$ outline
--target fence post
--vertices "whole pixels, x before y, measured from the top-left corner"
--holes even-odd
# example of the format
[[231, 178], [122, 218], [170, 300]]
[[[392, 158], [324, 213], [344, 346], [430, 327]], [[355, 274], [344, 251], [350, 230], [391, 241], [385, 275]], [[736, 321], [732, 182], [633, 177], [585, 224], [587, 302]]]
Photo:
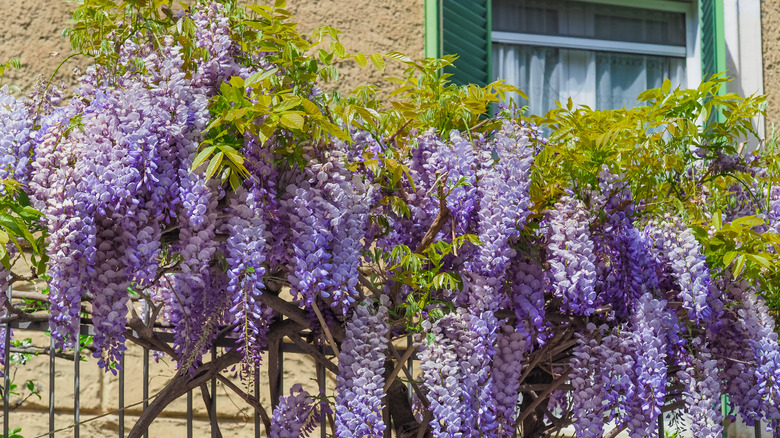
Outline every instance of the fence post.
[[187, 438], [193, 438], [193, 395], [191, 389], [187, 394]]
[[[215, 376], [211, 381], [211, 398], [210, 402], [211, 406], [211, 411], [214, 424], [212, 424], [211, 433], [212, 438], [220, 438], [219, 430], [217, 424], [218, 424], [217, 413], [217, 392], [216, 385], [217, 381]], [[212, 362], [216, 362], [217, 354], [216, 344], [212, 344], [211, 351], [211, 358]], [[219, 373], [219, 370], [216, 371]]]
[[[255, 397], [258, 402], [258, 404], [261, 399], [260, 395], [259, 370], [258, 363], [254, 363], [253, 366], [254, 373], [253, 377], [254, 383], [254, 393]], [[260, 438], [260, 417], [259, 413], [256, 408], [254, 411], [254, 418], [255, 438]], [[270, 434], [270, 430], [266, 430], [266, 434]]]
[[125, 405], [124, 399], [125, 383], [125, 376], [124, 372], [125, 362], [125, 352], [122, 352], [120, 357], [119, 370], [119, 391], [118, 398], [119, 404], [118, 423], [118, 434], [120, 438], [124, 438], [124, 421], [125, 411], [124, 413]]
[[[8, 437], [9, 433], [10, 399], [9, 393], [10, 389], [10, 379], [9, 375], [10, 367], [10, 323], [5, 323], [5, 329], [3, 343], [4, 341], [4, 390], [3, 394], [4, 404], [4, 419], [3, 426], [4, 436]], [[12, 297], [12, 288], [9, 284], [8, 290], [4, 292], [8, 295], [6, 299], [10, 301]], [[4, 311], [0, 313], [5, 313]]]
[[49, 359], [49, 412], [48, 410], [49, 418], [49, 430], [50, 436], [53, 436], [55, 427], [55, 359], [56, 355], [54, 339], [50, 336]]
[[79, 438], [80, 428], [79, 424], [80, 422], [80, 397], [79, 399], [80, 391], [80, 346], [81, 324], [79, 322], [76, 334], [74, 349], [74, 438]]
[[[143, 349], [143, 384], [142, 388], [143, 406], [143, 411], [147, 410], [149, 403], [148, 404], [149, 392], [149, 349], [145, 347]], [[149, 304], [147, 302], [144, 307], [144, 323], [148, 325], [150, 316]], [[149, 434], [148, 429], [144, 433], [144, 438], [149, 438]]]

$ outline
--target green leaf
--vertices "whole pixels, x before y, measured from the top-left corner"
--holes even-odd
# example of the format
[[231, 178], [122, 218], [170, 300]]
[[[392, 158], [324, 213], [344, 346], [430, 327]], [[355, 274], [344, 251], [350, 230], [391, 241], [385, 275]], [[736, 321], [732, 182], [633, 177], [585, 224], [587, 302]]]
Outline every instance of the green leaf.
[[316, 104], [311, 101], [307, 99], [302, 99], [301, 103], [303, 107], [305, 112], [310, 115], [317, 115], [321, 114], [319, 109]]
[[224, 153], [220, 151], [220, 152], [215, 155], [211, 160], [206, 170], [206, 178], [211, 179], [215, 175], [221, 163], [224, 156]]
[[744, 268], [746, 260], [746, 254], [745, 256], [744, 254], [739, 256], [736, 263], [733, 268], [733, 277], [737, 279], [742, 272]]
[[354, 56], [354, 58], [355, 62], [362, 68], [366, 68], [367, 64], [367, 59], [365, 55], [363, 54], [358, 54]]
[[204, 163], [213, 152], [216, 146], [211, 146], [204, 149], [197, 155], [192, 164], [190, 172], [194, 171]]
[[747, 257], [755, 262], [768, 269], [772, 267], [772, 265], [768, 259], [762, 256], [754, 254], [747, 254]]
[[733, 251], [728, 251], [724, 256], [723, 258], [723, 262], [725, 266], [727, 266], [731, 264], [731, 263], [737, 255], [737, 252]]
[[301, 115], [289, 113], [284, 113], [281, 117], [280, 121], [281, 125], [290, 129], [299, 130], [303, 128], [304, 124], [304, 119]]
[[754, 215], [746, 216], [735, 219], [732, 223], [734, 225], [738, 225], [742, 226], [751, 227], [762, 225], [765, 223], [762, 219]]
[[380, 54], [373, 54], [369, 56], [372, 63], [375, 67], [381, 71], [384, 71], [385, 67], [385, 62], [382, 55]]

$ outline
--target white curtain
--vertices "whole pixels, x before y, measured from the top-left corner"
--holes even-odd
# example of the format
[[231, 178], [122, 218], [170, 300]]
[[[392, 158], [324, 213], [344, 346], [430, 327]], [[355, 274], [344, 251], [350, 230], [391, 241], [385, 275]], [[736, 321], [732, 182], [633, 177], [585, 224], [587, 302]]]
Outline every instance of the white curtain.
[[560, 101], [564, 107], [570, 96], [575, 105], [586, 105], [592, 108], [605, 109], [629, 108], [637, 105], [636, 98], [644, 89], [660, 87], [665, 79], [669, 78], [673, 86], [685, 86], [685, 59], [681, 58], [555, 48], [493, 43], [494, 76], [516, 86], [528, 95], [529, 101], [522, 100], [517, 96], [511, 96], [518, 104], [529, 106], [529, 114], [541, 115], [556, 106], [555, 101]]

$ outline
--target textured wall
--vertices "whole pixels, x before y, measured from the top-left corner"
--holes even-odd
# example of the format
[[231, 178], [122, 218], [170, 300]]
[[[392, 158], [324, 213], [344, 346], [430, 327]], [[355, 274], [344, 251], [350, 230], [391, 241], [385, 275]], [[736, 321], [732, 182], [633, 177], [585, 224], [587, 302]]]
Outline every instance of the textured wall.
[[[423, 0], [288, 0], [288, 9], [295, 14], [300, 30], [308, 34], [317, 26], [327, 24], [342, 31], [342, 42], [349, 52], [370, 54], [394, 50], [403, 52], [414, 58], [423, 57]], [[60, 37], [62, 29], [66, 27], [73, 4], [58, 0], [0, 0], [0, 15], [2, 19], [0, 26], [0, 63], [17, 56], [23, 65], [23, 69], [7, 71], [4, 82], [16, 85], [27, 91], [39, 75], [48, 79], [60, 62], [71, 52], [69, 42]], [[388, 83], [382, 80], [383, 74], [371, 67], [365, 71], [350, 61], [340, 65], [341, 76], [335, 87], [342, 93], [350, 91], [359, 85], [369, 82], [387, 90]], [[65, 82], [71, 85], [75, 80], [74, 67], [84, 67], [89, 60], [81, 58], [69, 60], [60, 70], [55, 83]], [[388, 60], [388, 75], [400, 75], [402, 68], [394, 61]]]
[[771, 134], [774, 125], [780, 130], [780, 0], [762, 0], [761, 4], [764, 75], [764, 91], [768, 102], [766, 122], [766, 128], [767, 136]]

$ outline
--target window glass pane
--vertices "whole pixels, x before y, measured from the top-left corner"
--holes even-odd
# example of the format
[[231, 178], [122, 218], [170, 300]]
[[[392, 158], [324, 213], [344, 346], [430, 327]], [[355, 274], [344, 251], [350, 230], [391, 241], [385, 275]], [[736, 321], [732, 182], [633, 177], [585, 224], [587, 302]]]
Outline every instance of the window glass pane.
[[681, 13], [638, 8], [589, 3], [569, 0], [493, 0], [493, 30], [544, 35], [556, 35], [617, 41], [670, 45], [685, 46], [685, 14]]
[[496, 79], [503, 79], [519, 88], [528, 95], [530, 102], [513, 97], [521, 105], [529, 105], [529, 113], [540, 115], [555, 107], [555, 101], [565, 103], [570, 96], [575, 104], [601, 109], [631, 108], [637, 105], [636, 98], [644, 89], [660, 87], [665, 79], [669, 78], [674, 86], [685, 86], [685, 59], [681, 58], [540, 47], [493, 43], [494, 72]]

